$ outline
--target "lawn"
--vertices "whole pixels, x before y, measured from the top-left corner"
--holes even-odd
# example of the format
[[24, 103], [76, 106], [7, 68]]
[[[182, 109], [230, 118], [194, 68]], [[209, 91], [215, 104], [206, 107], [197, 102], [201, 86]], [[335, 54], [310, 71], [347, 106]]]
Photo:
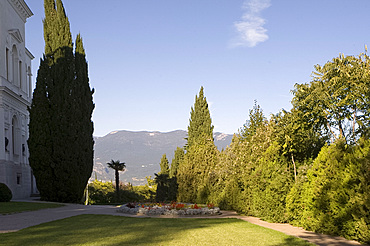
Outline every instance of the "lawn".
[[80, 215], [77, 216], [32, 227], [13, 233], [0, 234], [0, 242], [4, 245], [103, 245], [111, 246], [122, 245], [262, 245], [296, 245], [301, 246], [308, 245], [312, 245], [300, 239], [272, 230], [265, 228], [237, 219], [200, 219], [178, 218], [174, 219], [158, 218], [134, 218], [118, 216], [100, 215]]
[[28, 202], [0, 202], [0, 214], [4, 215], [5, 214], [9, 214], [22, 212], [27, 211], [31, 211], [49, 208], [54, 208], [64, 206], [62, 204], [48, 203]]

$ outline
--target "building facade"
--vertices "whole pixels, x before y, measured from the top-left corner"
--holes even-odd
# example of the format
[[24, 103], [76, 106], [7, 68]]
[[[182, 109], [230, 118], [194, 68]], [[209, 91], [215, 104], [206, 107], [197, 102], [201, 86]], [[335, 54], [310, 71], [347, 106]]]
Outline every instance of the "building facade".
[[34, 57], [25, 46], [25, 23], [33, 14], [27, 5], [24, 0], [0, 0], [0, 138], [0, 183], [5, 183], [12, 191], [13, 195], [13, 199], [20, 199], [29, 197], [37, 190], [30, 166], [28, 160], [28, 149], [27, 145], [29, 114], [27, 108], [31, 104], [32, 92], [32, 85], [31, 62]]

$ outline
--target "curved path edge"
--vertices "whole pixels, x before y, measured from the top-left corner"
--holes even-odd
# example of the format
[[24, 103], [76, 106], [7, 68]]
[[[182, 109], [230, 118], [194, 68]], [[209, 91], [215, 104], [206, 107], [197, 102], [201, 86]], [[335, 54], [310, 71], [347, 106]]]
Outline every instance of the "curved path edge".
[[[117, 212], [117, 207], [111, 206], [88, 205], [88, 206], [77, 204], [64, 204], [65, 206], [26, 212], [4, 215], [0, 215], [0, 233], [15, 232], [22, 229], [48, 222], [84, 214], [96, 214], [120, 216], [131, 217], [149, 217], [145, 215], [136, 215]], [[337, 245], [343, 246], [362, 245], [355, 241], [348, 240], [342, 237], [332, 236], [307, 231], [302, 228], [293, 226], [289, 224], [271, 223], [263, 221], [258, 218], [249, 216], [242, 216], [233, 211], [221, 211], [222, 215], [206, 216], [153, 216], [151, 217], [166, 218], [236, 218], [261, 226], [285, 233], [285, 234], [301, 238], [317, 245], [324, 246], [332, 246]]]

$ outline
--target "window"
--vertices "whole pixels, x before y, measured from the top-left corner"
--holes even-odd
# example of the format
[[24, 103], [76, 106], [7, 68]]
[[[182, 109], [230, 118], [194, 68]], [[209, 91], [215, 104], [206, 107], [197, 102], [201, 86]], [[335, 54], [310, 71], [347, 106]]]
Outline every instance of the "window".
[[19, 61], [19, 76], [18, 74], [19, 82], [19, 86], [22, 90], [22, 63], [23, 62]]
[[21, 185], [22, 175], [21, 173], [17, 173], [16, 179], [17, 185]]
[[17, 49], [15, 45], [13, 45], [12, 52], [12, 67], [13, 71], [12, 72], [13, 76], [12, 80], [13, 84], [17, 85], [18, 83], [19, 85], [18, 80], [18, 65], [19, 67], [18, 60], [18, 54]]

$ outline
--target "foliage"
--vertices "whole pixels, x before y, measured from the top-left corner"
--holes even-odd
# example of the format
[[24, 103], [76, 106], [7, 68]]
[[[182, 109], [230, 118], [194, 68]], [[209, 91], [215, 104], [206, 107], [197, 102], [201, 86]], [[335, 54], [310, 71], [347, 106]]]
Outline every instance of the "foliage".
[[89, 203], [90, 204], [109, 204], [114, 202], [115, 196], [114, 198], [115, 190], [115, 189], [112, 183], [113, 182], [103, 182], [96, 180], [93, 181], [93, 182], [88, 185]]
[[266, 120], [266, 119], [260, 106], [261, 105], [258, 105], [256, 100], [255, 99], [253, 109], [249, 110], [249, 119], [243, 126], [240, 130], [240, 136], [244, 139], [249, 139], [255, 134], [257, 130]]
[[324, 145], [327, 139], [322, 137], [319, 133], [314, 131], [312, 127], [305, 121], [301, 115], [301, 112], [293, 108], [292, 110], [288, 112], [284, 110], [273, 116], [272, 115], [272, 120], [274, 120], [276, 125], [274, 128], [274, 135], [276, 136], [276, 140], [282, 148], [282, 153], [285, 157], [288, 163], [293, 160], [298, 163], [302, 163], [306, 160], [316, 158], [321, 149]]
[[309, 170], [312, 166], [313, 159], [309, 159], [303, 164], [299, 167], [298, 171], [298, 175], [296, 181], [287, 195], [286, 200], [286, 207], [287, 219], [289, 223], [294, 225], [295, 226], [299, 226], [301, 225], [300, 221], [303, 215], [303, 213], [305, 206], [304, 202], [302, 198], [302, 194], [304, 191], [304, 185], [307, 181], [307, 170]]
[[218, 155], [218, 151], [214, 143], [213, 136], [213, 127], [207, 101], [203, 91], [203, 87], [201, 87], [199, 95], [195, 97], [195, 101], [194, 105], [191, 109], [188, 131], [188, 135], [186, 147], [186, 152], [182, 161], [181, 161], [177, 170], [178, 193], [177, 197], [179, 201], [188, 202], [206, 203], [210, 194], [210, 186], [212, 175], [211, 176], [212, 169], [216, 166]]
[[208, 202], [208, 197], [210, 194], [210, 188], [213, 181], [213, 170], [216, 165], [218, 158], [218, 152], [217, 148], [214, 144], [213, 140], [209, 140], [202, 143], [198, 143], [197, 145], [193, 145], [188, 148], [187, 152], [184, 157], [184, 160], [180, 164], [178, 171], [177, 179], [178, 185], [178, 193], [177, 200], [183, 202], [191, 202], [204, 203]]
[[334, 144], [323, 148], [318, 157], [314, 162], [312, 167], [307, 174], [307, 181], [304, 185], [302, 197], [304, 204], [304, 209], [301, 218], [302, 226], [310, 230], [328, 234], [341, 235], [348, 238], [368, 243], [370, 242], [370, 213], [369, 215], [370, 203], [369, 195], [370, 187], [370, 141], [361, 139], [360, 144], [353, 146], [346, 145], [343, 140], [339, 140]]
[[163, 155], [160, 162], [160, 173], [158, 174], [165, 174], [169, 175], [170, 170], [169, 169], [169, 162], [166, 156], [166, 154], [163, 154]]
[[342, 54], [338, 57], [334, 58], [323, 66], [316, 65], [313, 74], [313, 81], [308, 84], [296, 84], [293, 91], [294, 97], [292, 103], [294, 108], [302, 112], [304, 118], [316, 131], [329, 136], [335, 139], [344, 138], [348, 141], [354, 143], [359, 137], [367, 135], [370, 122], [370, 69], [369, 71], [370, 62], [369, 57], [365, 54], [361, 54], [357, 57], [353, 56], [348, 56], [344, 57]]
[[[132, 201], [153, 201], [155, 200], [156, 190], [156, 186], [152, 187], [151, 187], [147, 185], [144, 185], [140, 186], [133, 186], [133, 191], [135, 195], [135, 199], [130, 200]], [[127, 201], [129, 201], [128, 198]]]
[[180, 219], [158, 218], [135, 218], [119, 216], [97, 215], [80, 215], [69, 218], [39, 225], [21, 230], [17, 232], [0, 234], [0, 239], [2, 244], [10, 246], [19, 245], [96, 245], [107, 244], [109, 239], [109, 244], [118, 245], [190, 245], [213, 245], [246, 245], [258, 245], [262, 246], [267, 245], [288, 245], [307, 246], [311, 244], [301, 239], [279, 232], [259, 226], [237, 219], [192, 219], [184, 218]]
[[111, 162], [107, 163], [108, 167], [115, 170], [115, 174], [116, 190], [116, 201], [119, 201], [120, 199], [120, 191], [119, 193], [120, 188], [119, 175], [119, 171], [124, 171], [126, 166], [124, 162], [121, 163], [118, 159], [117, 161], [111, 160]]
[[186, 147], [186, 151], [193, 144], [197, 145], [200, 141], [213, 140], [213, 132], [214, 126], [213, 126], [207, 101], [204, 95], [204, 90], [203, 85], [200, 90], [199, 95], [196, 95], [195, 100], [194, 107], [191, 107], [190, 120], [189, 118], [188, 134]]
[[177, 147], [174, 154], [174, 158], [172, 160], [170, 170], [170, 177], [176, 177], [177, 175], [177, 173], [178, 167], [180, 163], [184, 158], [185, 153], [183, 148]]
[[87, 63], [85, 57], [85, 53], [80, 35], [77, 36], [74, 51], [71, 37], [69, 21], [67, 17], [61, 0], [44, 0], [45, 14], [44, 24], [45, 54], [41, 60], [31, 106], [29, 110], [30, 115], [28, 144], [30, 153], [29, 161], [34, 173], [41, 198], [45, 200], [63, 202], [80, 202], [93, 167], [93, 125], [91, 118], [94, 107], [92, 100], [92, 95], [94, 91], [90, 89], [88, 75]]
[[153, 187], [156, 186], [155, 180], [151, 178], [153, 177], [150, 176], [146, 176], [147, 184], [149, 187]]
[[370, 215], [368, 212], [370, 208], [370, 140], [364, 140], [369, 138], [370, 120], [370, 85], [370, 59], [365, 53], [357, 57], [351, 56], [335, 58], [323, 66], [315, 66], [313, 81], [307, 84], [296, 84], [293, 92], [292, 109], [288, 111], [283, 110], [267, 120], [261, 108], [256, 102], [249, 112], [249, 119], [233, 138], [231, 145], [220, 153], [214, 149], [213, 139], [206, 134], [213, 130], [202, 88], [192, 109], [185, 155], [178, 168], [178, 200], [184, 202], [212, 202], [224, 209], [232, 209], [244, 214], [256, 216], [274, 222], [287, 222], [319, 232], [338, 235], [364, 242], [369, 242]]
[[7, 185], [3, 183], [0, 183], [0, 202], [10, 202], [10, 201], [12, 198], [12, 193], [11, 191]]
[[157, 187], [155, 199], [157, 202], [167, 202], [174, 201], [176, 200], [177, 190], [177, 181], [176, 177], [170, 178], [168, 174], [155, 174], [155, 179], [154, 179], [157, 185]]
[[156, 194], [156, 201], [159, 202], [167, 202], [176, 200], [177, 190], [177, 181], [176, 177], [169, 178], [169, 174], [163, 173], [159, 173], [161, 174], [155, 174], [155, 181], [157, 185]]
[[112, 182], [103, 182], [96, 180], [89, 184], [88, 188], [89, 200], [89, 204], [116, 204], [128, 202], [143, 201], [153, 201], [155, 197], [155, 189], [151, 188], [147, 185], [143, 186], [133, 186], [130, 184], [126, 184], [120, 183], [119, 195], [120, 199], [117, 201], [115, 196], [116, 190]]

